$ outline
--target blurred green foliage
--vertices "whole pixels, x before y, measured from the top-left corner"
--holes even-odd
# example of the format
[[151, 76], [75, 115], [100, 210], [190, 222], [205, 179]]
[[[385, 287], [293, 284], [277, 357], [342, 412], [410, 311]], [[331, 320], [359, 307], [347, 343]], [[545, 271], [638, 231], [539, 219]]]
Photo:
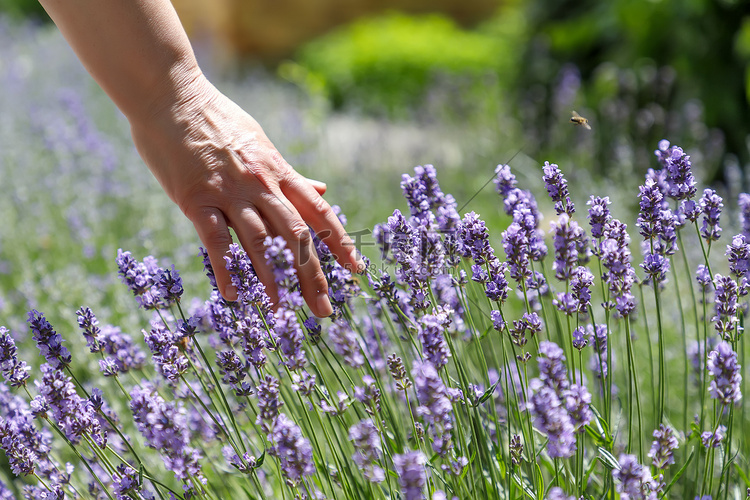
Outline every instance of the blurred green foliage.
[[[750, 131], [750, 2], [727, 0], [534, 0], [527, 2], [504, 2], [495, 17], [469, 31], [438, 15], [421, 17], [394, 14], [358, 21], [304, 46], [293, 62], [281, 66], [281, 75], [314, 93], [326, 96], [335, 108], [349, 107], [379, 116], [414, 117], [442, 86], [443, 107], [472, 101], [473, 109], [487, 116], [486, 106], [511, 110], [504, 120], [517, 122], [527, 139], [523, 151], [533, 157], [570, 157], [573, 161], [592, 165], [594, 170], [625, 175], [648, 168], [657, 141], [665, 137], [689, 150], [699, 151], [708, 178], [715, 180], [724, 175], [728, 165], [741, 166], [750, 164], [747, 141]], [[574, 108], [589, 118], [595, 129], [588, 137], [566, 125]]]
[[40, 19], [49, 20], [49, 18], [38, 0], [0, 0], [0, 12], [15, 17], [32, 17]]
[[[750, 132], [750, 71], [750, 3], [737, 0], [611, 0], [607, 2], [592, 0], [529, 1], [527, 13], [528, 28], [533, 35], [526, 46], [525, 61], [517, 87], [520, 91], [537, 84], [550, 84], [566, 64], [572, 64], [580, 69], [585, 104], [603, 120], [607, 119], [600, 103], [626, 86], [636, 104], [644, 107], [647, 101], [657, 99], [660, 107], [667, 113], [683, 105], [691, 99], [697, 99], [702, 103], [701, 118], [709, 129], [716, 128], [722, 131], [726, 152], [737, 156], [741, 165], [750, 162], [746, 141]], [[659, 96], [649, 95], [653, 88], [643, 84], [643, 68], [654, 73], [670, 68], [674, 82], [668, 92]], [[610, 93], [602, 92], [603, 68], [619, 68], [616, 85], [610, 87]], [[669, 133], [669, 123], [663, 127]]]
[[524, 31], [520, 16], [507, 15], [473, 30], [462, 29], [446, 16], [436, 14], [416, 16], [393, 12], [381, 16], [361, 19], [312, 42], [302, 48], [296, 58], [297, 63], [287, 63], [280, 68], [282, 76], [295, 81], [310, 89], [324, 93], [337, 108], [345, 104], [361, 108], [369, 112], [399, 117], [404, 115], [406, 109], [423, 103], [430, 85], [436, 81], [449, 82], [461, 92], [470, 93], [482, 92], [487, 82], [482, 78], [490, 74], [493, 79], [502, 74], [501, 83], [507, 85], [511, 83], [518, 62], [519, 44]]

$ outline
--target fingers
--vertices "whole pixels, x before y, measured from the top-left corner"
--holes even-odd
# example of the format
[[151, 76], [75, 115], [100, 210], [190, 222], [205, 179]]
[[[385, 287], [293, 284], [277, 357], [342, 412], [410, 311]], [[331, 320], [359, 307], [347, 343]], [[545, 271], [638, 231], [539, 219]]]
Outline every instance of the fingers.
[[298, 210], [302, 218], [308, 223], [336, 257], [338, 262], [354, 273], [364, 268], [364, 263], [358, 255], [355, 245], [328, 203], [300, 176], [296, 176], [282, 187], [285, 194]]
[[327, 185], [323, 182], [316, 180], [308, 178], [305, 178], [306, 181], [312, 185], [319, 195], [324, 195], [327, 189]]
[[[263, 203], [258, 205], [260, 213], [272, 232], [282, 237], [294, 254], [297, 267], [298, 276], [303, 297], [313, 313], [319, 317], [326, 317], [332, 314], [333, 310], [328, 297], [328, 289], [326, 277], [322, 271], [308, 226], [291, 202], [280, 192], [267, 192], [262, 195]], [[316, 191], [308, 184], [312, 192]]]
[[232, 240], [227, 223], [223, 214], [220, 210], [213, 208], [204, 208], [194, 215], [188, 214], [195, 227], [199, 237], [206, 249], [216, 278], [217, 287], [224, 298], [229, 301], [237, 301], [237, 290], [232, 284], [230, 274], [226, 267], [226, 261], [224, 260]]

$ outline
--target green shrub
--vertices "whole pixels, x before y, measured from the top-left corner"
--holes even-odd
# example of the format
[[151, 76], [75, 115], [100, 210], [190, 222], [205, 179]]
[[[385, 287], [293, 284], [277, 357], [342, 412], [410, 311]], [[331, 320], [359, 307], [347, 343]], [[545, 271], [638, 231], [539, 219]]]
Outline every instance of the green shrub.
[[7, 14], [14, 17], [31, 17], [46, 20], [50, 20], [38, 0], [0, 0], [0, 14]]
[[429, 87], [436, 79], [447, 80], [462, 93], [481, 91], [487, 76], [495, 78], [499, 75], [507, 82], [515, 62], [515, 54], [508, 31], [513, 29], [518, 34], [520, 23], [501, 25], [495, 22], [473, 31], [460, 28], [450, 19], [441, 15], [412, 16], [394, 12], [378, 17], [362, 19], [306, 45], [299, 51], [295, 63], [287, 63], [280, 68], [282, 76], [294, 80], [309, 89], [322, 91], [335, 106], [352, 105], [391, 116], [402, 116], [404, 107], [423, 101]]

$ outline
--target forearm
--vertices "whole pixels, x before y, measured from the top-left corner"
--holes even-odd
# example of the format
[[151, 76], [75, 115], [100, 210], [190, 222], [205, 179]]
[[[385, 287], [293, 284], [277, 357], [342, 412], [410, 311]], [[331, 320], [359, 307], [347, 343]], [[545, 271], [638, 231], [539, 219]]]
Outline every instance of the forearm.
[[158, 107], [179, 100], [179, 92], [201, 76], [191, 46], [178, 17], [169, 0], [39, 0], [63, 34], [89, 72], [120, 109], [131, 121], [144, 118], [159, 111]]

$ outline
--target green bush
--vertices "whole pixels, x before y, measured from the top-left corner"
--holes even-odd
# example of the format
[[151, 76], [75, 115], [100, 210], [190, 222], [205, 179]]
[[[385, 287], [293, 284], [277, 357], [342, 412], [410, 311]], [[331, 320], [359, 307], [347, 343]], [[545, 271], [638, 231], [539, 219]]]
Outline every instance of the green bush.
[[460, 92], [475, 92], [483, 88], [486, 76], [508, 81], [515, 64], [516, 52], [509, 41], [515, 37], [507, 36], [509, 30], [519, 31], [520, 23], [490, 23], [480, 29], [471, 31], [460, 28], [450, 19], [441, 15], [412, 16], [399, 13], [390, 13], [379, 17], [364, 18], [304, 46], [297, 55], [296, 62], [282, 65], [281, 74], [312, 90], [321, 90], [335, 106], [352, 105], [391, 116], [400, 116], [408, 105], [421, 103], [427, 94], [427, 90], [437, 79], [446, 80]]
[[[750, 15], [747, 2], [732, 0], [665, 0], [656, 2], [648, 0], [614, 0], [607, 2], [592, 0], [536, 0], [528, 3], [526, 11], [531, 42], [525, 48], [518, 86], [520, 102], [529, 99], [522, 95], [529, 89], [544, 88], [550, 100], [559, 79], [557, 75], [567, 66], [574, 65], [580, 70], [581, 95], [576, 104], [578, 110], [590, 113], [597, 125], [622, 123], [625, 119], [612, 111], [612, 94], [627, 95], [628, 106], [648, 114], [656, 105], [667, 116], [691, 102], [701, 102], [701, 120], [709, 130], [721, 131], [725, 158], [708, 177], [714, 181], [724, 168], [723, 162], [733, 156], [740, 165], [750, 163], [750, 155], [746, 142], [750, 129]], [[641, 141], [634, 126], [628, 129], [631, 142], [652, 146], [656, 132], [690, 148], [692, 139], [673, 130], [674, 121], [666, 120], [662, 128], [652, 127], [649, 136]], [[551, 106], [547, 103], [548, 111], [534, 118], [542, 127], [555, 122]], [[601, 90], [603, 73], [615, 76], [608, 84], [608, 93]], [[669, 80], [653, 85], [651, 81], [667, 75]], [[612, 138], [602, 138], [602, 144], [608, 143], [611, 150]], [[653, 90], [666, 90], [660, 94], [654, 94]]]
[[38, 0], [0, 0], [0, 14], [6, 14], [15, 17], [31, 17], [46, 20], [50, 20]]

